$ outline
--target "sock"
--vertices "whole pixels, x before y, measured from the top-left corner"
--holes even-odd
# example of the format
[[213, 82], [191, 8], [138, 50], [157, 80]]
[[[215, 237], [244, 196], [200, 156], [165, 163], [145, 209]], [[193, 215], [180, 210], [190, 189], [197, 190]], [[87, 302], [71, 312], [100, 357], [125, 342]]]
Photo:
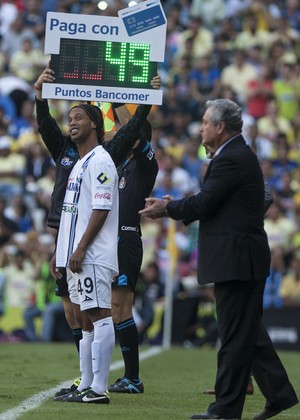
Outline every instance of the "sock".
[[92, 359], [92, 343], [94, 339], [94, 331], [91, 332], [87, 331], [82, 331], [82, 335], [83, 337], [79, 344], [79, 355], [80, 361], [81, 379], [79, 387], [78, 385], [78, 390], [81, 391], [91, 386], [93, 380]]
[[139, 336], [137, 328], [134, 319], [130, 318], [120, 323], [115, 325], [121, 349], [125, 367], [125, 372], [124, 377], [134, 382], [139, 382]]
[[94, 374], [93, 381], [91, 386], [94, 391], [102, 395], [108, 388], [108, 379], [110, 366], [112, 355], [113, 350], [115, 345], [115, 337], [114, 328], [113, 324], [112, 317], [108, 317], [97, 321], [93, 323], [94, 327], [94, 340], [92, 344], [93, 373]]
[[77, 350], [78, 354], [79, 352], [79, 343], [82, 338], [82, 329], [80, 328], [76, 328], [78, 329], [72, 329], [72, 332], [74, 340]]

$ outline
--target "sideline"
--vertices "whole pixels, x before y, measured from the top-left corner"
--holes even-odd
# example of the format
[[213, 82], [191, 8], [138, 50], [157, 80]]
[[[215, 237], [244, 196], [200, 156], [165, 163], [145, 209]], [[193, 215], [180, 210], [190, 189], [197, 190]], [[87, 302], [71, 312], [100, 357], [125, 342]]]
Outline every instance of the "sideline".
[[[69, 386], [72, 380], [70, 380], [57, 385], [53, 388], [46, 390], [34, 395], [20, 403], [21, 404], [14, 408], [0, 414], [0, 420], [14, 420], [26, 413], [35, 409], [39, 407], [45, 401], [54, 395], [54, 394], [58, 389]], [[140, 353], [140, 361], [145, 360], [151, 357], [155, 356], [159, 354], [163, 351], [163, 348], [159, 346], [156, 346]], [[110, 371], [114, 371], [123, 368], [124, 364], [123, 360], [118, 360], [111, 364]]]

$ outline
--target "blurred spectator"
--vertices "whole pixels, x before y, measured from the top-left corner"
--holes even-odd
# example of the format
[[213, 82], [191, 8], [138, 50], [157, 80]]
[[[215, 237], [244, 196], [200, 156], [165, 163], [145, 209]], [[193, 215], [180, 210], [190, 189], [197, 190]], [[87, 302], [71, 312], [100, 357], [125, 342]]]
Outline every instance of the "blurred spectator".
[[0, 0], [0, 23], [1, 21], [0, 30], [0, 43], [3, 36], [3, 35], [7, 33], [12, 23], [13, 23], [17, 16], [18, 12], [18, 10], [15, 4], [9, 3], [8, 3], [4, 0]]
[[[224, 66], [224, 62], [227, 66], [231, 60], [231, 53], [234, 47], [237, 34], [238, 34], [234, 26], [233, 19], [229, 17], [221, 21], [219, 26], [216, 30], [214, 37], [214, 48], [212, 52], [213, 56], [217, 62], [222, 63], [222, 65], [218, 66], [221, 70]], [[215, 56], [221, 53], [223, 60]], [[215, 50], [218, 50], [216, 55]]]
[[271, 36], [270, 32], [264, 29], [259, 28], [258, 23], [257, 16], [253, 13], [249, 12], [245, 19], [244, 28], [237, 36], [235, 42], [235, 47], [238, 49], [248, 48], [252, 48], [259, 45], [266, 54], [269, 46], [271, 42]]
[[47, 57], [45, 57], [41, 49], [34, 49], [30, 38], [24, 38], [22, 44], [22, 48], [19, 50], [12, 53], [11, 58], [9, 64], [9, 69], [11, 73], [24, 80], [29, 83], [33, 83], [41, 72], [41, 69], [45, 67]]
[[145, 290], [144, 292], [147, 296], [150, 301], [154, 303], [164, 297], [165, 293], [164, 286], [161, 281], [160, 274], [160, 270], [158, 264], [154, 261], [150, 261], [145, 267], [141, 274], [141, 280], [145, 286]]
[[272, 248], [271, 255], [271, 263], [270, 274], [267, 279], [264, 294], [263, 300], [263, 304], [264, 308], [281, 308], [283, 305], [282, 299], [280, 295], [280, 289], [283, 276], [284, 268], [284, 255], [283, 251], [280, 246], [276, 247], [276, 246]]
[[246, 92], [246, 99], [247, 111], [249, 115], [257, 119], [265, 116], [267, 112], [267, 107], [269, 102], [273, 96], [273, 87], [274, 73], [273, 66], [271, 66], [271, 63], [265, 63], [259, 73], [255, 79], [249, 81]]
[[7, 108], [7, 103], [6, 103], [4, 98], [2, 96], [0, 99], [0, 136], [2, 136], [6, 134], [11, 120], [10, 115], [9, 106], [10, 106], [9, 104]]
[[167, 86], [173, 86], [176, 90], [178, 97], [180, 97], [184, 100], [188, 100], [189, 90], [190, 78], [192, 67], [189, 55], [183, 55], [176, 63], [173, 67], [171, 67], [168, 73]]
[[40, 43], [33, 30], [26, 26], [24, 21], [24, 17], [22, 13], [19, 13], [15, 19], [11, 24], [9, 29], [4, 33], [2, 40], [1, 49], [5, 54], [8, 61], [14, 52], [21, 50], [24, 39], [31, 39], [33, 48], [40, 48]]
[[243, 17], [248, 11], [252, 4], [252, 0], [226, 0], [225, 5], [226, 7], [225, 12], [227, 17], [231, 17], [233, 20], [234, 26], [236, 30], [240, 32], [243, 28]]
[[43, 38], [45, 34], [45, 28], [46, 16], [43, 10], [42, 3], [40, 0], [26, 0], [24, 4], [25, 5], [24, 12], [24, 23], [27, 28], [30, 28], [39, 39]]
[[285, 46], [287, 50], [290, 50], [297, 45], [297, 43], [299, 40], [299, 35], [300, 35], [299, 31], [300, 27], [296, 30], [289, 26], [289, 23], [287, 18], [283, 15], [276, 20], [276, 24], [273, 31], [271, 35], [272, 39], [272, 42], [275, 42], [279, 40], [284, 43]]
[[163, 166], [160, 166], [158, 175], [156, 181], [155, 187], [153, 191], [153, 195], [156, 194], [157, 189], [162, 186], [163, 181], [166, 171], [171, 175], [172, 189], [178, 190], [178, 194], [181, 194], [181, 197], [191, 192], [194, 186], [192, 184], [191, 179], [187, 171], [181, 167], [177, 165], [177, 161], [172, 155], [165, 153], [163, 160]]
[[190, 73], [189, 78], [189, 94], [192, 99], [203, 106], [207, 100], [211, 99], [215, 99], [219, 94], [220, 82], [220, 72], [218, 68], [213, 67], [212, 60], [210, 55], [205, 55], [198, 59], [193, 69]]
[[179, 57], [186, 53], [186, 43], [189, 39], [192, 43], [191, 59], [194, 61], [206, 54], [211, 52], [213, 48], [213, 33], [203, 25], [203, 20], [199, 17], [191, 17], [188, 28], [181, 33], [180, 38], [180, 43], [178, 53]]
[[261, 136], [258, 130], [257, 124], [256, 122], [252, 124], [251, 125], [247, 133], [247, 142], [257, 156], [258, 156], [259, 160], [272, 158], [273, 154], [273, 144], [268, 138]]
[[[169, 133], [166, 137], [166, 142], [164, 148], [164, 150], [165, 154], [170, 155], [175, 159], [176, 163], [180, 162], [184, 154], [185, 145], [185, 141], [187, 141], [186, 136], [187, 138], [187, 133], [184, 131], [183, 138], [181, 138], [174, 133], [170, 129], [170, 135]], [[181, 126], [183, 125], [182, 123]], [[184, 129], [185, 130], [186, 126]]]
[[23, 311], [31, 301], [34, 295], [35, 282], [34, 275], [34, 267], [31, 261], [22, 250], [12, 245], [7, 245], [5, 249], [5, 261], [3, 265], [3, 273], [5, 280], [5, 307], [10, 308], [17, 308]]
[[12, 122], [9, 128], [9, 135], [17, 139], [21, 136], [24, 132], [29, 131], [30, 133], [34, 131], [36, 126], [36, 119], [34, 115], [34, 103], [32, 99], [27, 99], [22, 102], [20, 112], [20, 116], [16, 117]]
[[252, 0], [252, 4], [250, 8], [251, 12], [257, 17], [258, 23], [258, 27], [265, 30], [269, 30], [271, 33], [274, 29], [277, 21], [281, 14], [280, 8], [277, 0], [264, 0], [263, 2], [259, 0]]
[[282, 280], [279, 292], [281, 297], [283, 301], [284, 306], [293, 307], [300, 307], [300, 259], [293, 255], [289, 264], [289, 268], [283, 277]]
[[22, 103], [29, 98], [32, 93], [32, 87], [28, 83], [21, 79], [15, 76], [8, 73], [8, 74], [0, 78], [0, 97], [8, 97], [8, 101], [12, 101], [14, 109], [11, 117], [20, 116], [21, 111]]
[[26, 158], [25, 185], [29, 183], [34, 183], [47, 175], [49, 167], [53, 167], [53, 163], [45, 147], [40, 143], [34, 143], [29, 145], [27, 149]]
[[276, 189], [277, 187], [278, 178], [275, 176], [274, 171], [272, 160], [268, 158], [262, 158], [260, 162], [263, 173], [264, 179], [267, 184], [273, 189]]
[[0, 198], [0, 247], [1, 247], [9, 241], [13, 233], [19, 232], [18, 231], [18, 226], [16, 222], [12, 219], [8, 217], [5, 215], [6, 203], [6, 199], [2, 198]]
[[[55, 289], [56, 285], [50, 273], [49, 264], [49, 260], [51, 257], [51, 250], [53, 253], [53, 249], [50, 248], [50, 252], [41, 255], [39, 261], [36, 262], [36, 276], [35, 291], [33, 299], [25, 309], [23, 314], [25, 325], [25, 336], [28, 341], [36, 341], [40, 338], [42, 341], [49, 342], [53, 341], [55, 334], [55, 326], [59, 317], [64, 316], [64, 309], [60, 298], [55, 295]], [[42, 318], [42, 326], [41, 337], [39, 337], [36, 331], [35, 320], [37, 318]]]
[[29, 211], [29, 209], [22, 194], [17, 194], [12, 197], [10, 205], [6, 207], [4, 214], [16, 223], [18, 227], [18, 231], [25, 233], [33, 229], [33, 222], [32, 217]]
[[285, 134], [281, 133], [276, 137], [276, 152], [273, 161], [273, 172], [275, 177], [279, 178], [283, 172], [290, 172], [294, 170], [299, 167], [299, 164], [291, 157], [290, 153], [291, 147], [288, 142]]
[[290, 27], [298, 31], [300, 30], [300, 7], [299, 0], [287, 0], [283, 2], [283, 7], [282, 16], [284, 16], [288, 21]]
[[225, 6], [226, 0], [191, 0], [190, 13], [192, 17], [199, 17], [203, 19], [203, 23], [205, 27], [210, 29], [210, 30], [214, 31], [215, 29], [225, 17]]
[[254, 66], [248, 63], [247, 62], [247, 54], [246, 50], [240, 49], [235, 49], [233, 57], [233, 62], [227, 66], [223, 68], [221, 75], [221, 81], [222, 85], [226, 85], [232, 88], [236, 93], [238, 97], [238, 101], [241, 106], [245, 107], [247, 94], [248, 84], [251, 80], [256, 79], [257, 75], [257, 72]]
[[300, 110], [300, 80], [297, 76], [295, 69], [296, 69], [295, 65], [296, 63], [293, 58], [284, 58], [280, 64], [280, 74], [279, 78], [274, 81], [273, 86], [273, 91], [278, 107], [278, 116], [283, 117], [291, 121], [292, 121]]
[[22, 192], [23, 177], [25, 168], [25, 157], [17, 153], [11, 152], [12, 143], [8, 136], [4, 136], [0, 138], [0, 198], [7, 198], [7, 197], [11, 200], [15, 195], [23, 193]]
[[276, 200], [288, 218], [295, 220], [295, 209], [296, 205], [295, 198], [295, 192], [292, 188], [292, 173], [288, 171], [283, 171], [281, 174], [276, 187]]
[[277, 104], [275, 100], [272, 100], [267, 103], [266, 108], [266, 115], [262, 117], [257, 121], [258, 127], [258, 131], [261, 136], [265, 137], [270, 140], [273, 145], [274, 151], [276, 147], [276, 140], [279, 134], [282, 133], [286, 135], [288, 139], [290, 144], [292, 144], [294, 140], [294, 136], [291, 122], [286, 118], [282, 116], [278, 115], [278, 108]]
[[199, 179], [201, 175], [201, 168], [203, 161], [199, 158], [199, 154], [200, 142], [197, 134], [193, 134], [185, 143], [185, 147], [183, 155], [181, 161], [181, 165], [183, 169], [187, 171], [192, 180], [195, 185], [199, 185]]
[[275, 202], [271, 206], [267, 212], [265, 219], [264, 227], [267, 234], [269, 244], [271, 251], [276, 248], [280, 247], [286, 253], [289, 249], [290, 243], [293, 233], [296, 229], [296, 224], [293, 220], [286, 217], [280, 206]]
[[178, 199], [182, 198], [182, 194], [180, 190], [176, 186], [173, 179], [173, 170], [171, 169], [166, 169], [160, 180], [158, 185], [153, 189], [152, 196], [155, 197], [162, 198], [166, 195], [171, 195], [174, 199]]

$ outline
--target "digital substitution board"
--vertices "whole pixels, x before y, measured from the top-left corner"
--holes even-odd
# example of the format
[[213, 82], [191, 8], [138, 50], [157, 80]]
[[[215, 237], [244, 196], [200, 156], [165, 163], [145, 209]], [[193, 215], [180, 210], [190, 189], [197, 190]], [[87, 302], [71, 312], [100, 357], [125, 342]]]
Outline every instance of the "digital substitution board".
[[51, 55], [51, 67], [55, 72], [55, 83], [101, 86], [132, 87], [144, 88], [149, 89], [151, 80], [157, 73], [157, 63], [150, 61], [150, 45], [143, 43], [102, 41], [71, 39], [62, 38], [60, 44], [60, 55]]
[[158, 63], [164, 61], [166, 34], [166, 19], [159, 0], [147, 0], [135, 6], [120, 10], [119, 17], [84, 15], [51, 12], [47, 13], [45, 44], [45, 54], [51, 54], [51, 67], [55, 73], [55, 81], [51, 83], [43, 83], [42, 98], [112, 102], [122, 102], [140, 104], [162, 104], [162, 90], [153, 89], [150, 84], [151, 80], [157, 73]]

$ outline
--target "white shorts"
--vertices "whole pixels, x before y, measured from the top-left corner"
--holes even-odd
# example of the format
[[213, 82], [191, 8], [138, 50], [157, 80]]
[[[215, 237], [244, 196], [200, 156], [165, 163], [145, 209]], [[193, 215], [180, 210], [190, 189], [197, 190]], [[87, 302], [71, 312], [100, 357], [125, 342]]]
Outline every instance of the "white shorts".
[[82, 273], [74, 273], [67, 267], [67, 275], [68, 289], [71, 302], [80, 305], [81, 311], [93, 308], [100, 308], [111, 309], [111, 286], [113, 278], [113, 272], [111, 269], [97, 265], [82, 265]]

